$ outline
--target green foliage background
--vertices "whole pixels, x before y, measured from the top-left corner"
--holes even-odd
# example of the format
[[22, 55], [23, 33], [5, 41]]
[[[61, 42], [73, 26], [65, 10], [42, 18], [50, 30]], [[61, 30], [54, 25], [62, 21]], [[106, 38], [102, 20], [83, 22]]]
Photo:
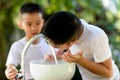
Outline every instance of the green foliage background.
[[120, 5], [120, 1], [118, 0], [116, 0], [117, 2], [116, 4], [118, 12], [117, 13], [113, 13], [107, 9], [104, 8], [102, 4], [101, 0], [0, 0], [0, 80], [6, 80], [6, 78], [4, 74], [5, 68], [5, 64], [8, 53], [9, 50], [12, 43], [17, 40], [24, 36], [24, 33], [19, 29], [17, 25], [17, 21], [19, 20], [19, 9], [22, 4], [29, 2], [34, 2], [40, 4], [44, 9], [44, 17], [45, 21], [54, 13], [58, 11], [65, 10], [63, 11], [68, 11], [72, 12], [78, 16], [79, 18], [84, 19], [89, 23], [96, 25], [102, 28], [107, 34], [110, 40], [110, 45], [113, 53], [113, 57], [115, 61], [119, 68], [120, 68], [120, 31], [120, 9], [118, 5]]

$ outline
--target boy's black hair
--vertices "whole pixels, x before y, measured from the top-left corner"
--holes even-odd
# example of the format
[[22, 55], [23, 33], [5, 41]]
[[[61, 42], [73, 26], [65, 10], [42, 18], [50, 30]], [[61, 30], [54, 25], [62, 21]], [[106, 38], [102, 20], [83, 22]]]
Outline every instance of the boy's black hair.
[[44, 26], [42, 32], [46, 37], [47, 38], [53, 43], [56, 45], [60, 45], [66, 43], [68, 43], [74, 40], [79, 38], [82, 27], [80, 26], [82, 26], [81, 22], [77, 16], [76, 16], [70, 12], [62, 11], [58, 12], [57, 12], [50, 17]]
[[28, 2], [30, 3], [26, 3], [21, 6], [20, 10], [20, 14], [27, 13], [36, 13], [34, 12], [42, 13], [42, 8], [39, 4], [35, 3]]

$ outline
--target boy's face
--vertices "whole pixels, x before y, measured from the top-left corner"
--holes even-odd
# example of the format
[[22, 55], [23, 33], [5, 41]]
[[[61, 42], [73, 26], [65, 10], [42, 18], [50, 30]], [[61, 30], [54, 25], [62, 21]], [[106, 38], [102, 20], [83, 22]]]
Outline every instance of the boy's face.
[[43, 21], [41, 13], [23, 13], [21, 16], [21, 21], [20, 25], [21, 23], [20, 27], [23, 31], [24, 30], [25, 33], [27, 38], [29, 39], [35, 35], [40, 33], [44, 23], [44, 19]]
[[74, 41], [73, 41], [69, 43], [65, 43], [61, 45], [56, 45], [52, 43], [50, 43], [54, 48], [58, 48], [60, 50], [65, 51], [63, 50], [68, 50], [73, 44], [77, 43], [77, 40], [76, 40]]

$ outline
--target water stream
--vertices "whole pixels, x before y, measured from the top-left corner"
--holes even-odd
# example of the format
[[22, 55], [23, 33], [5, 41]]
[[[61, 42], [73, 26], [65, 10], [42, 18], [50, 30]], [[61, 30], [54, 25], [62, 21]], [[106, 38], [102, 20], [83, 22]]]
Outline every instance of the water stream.
[[55, 60], [55, 63], [58, 64], [58, 63], [55, 51], [54, 50], [54, 49], [49, 42], [50, 41], [47, 41], [49, 46], [50, 46], [50, 48], [52, 52], [53, 56]]

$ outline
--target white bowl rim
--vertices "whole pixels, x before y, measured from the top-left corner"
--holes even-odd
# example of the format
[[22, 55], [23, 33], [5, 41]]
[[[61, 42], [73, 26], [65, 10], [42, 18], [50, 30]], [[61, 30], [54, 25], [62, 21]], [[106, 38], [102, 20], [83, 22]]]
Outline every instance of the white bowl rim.
[[[35, 64], [48, 65], [56, 65], [56, 64], [55, 61], [49, 62], [51, 61], [47, 61], [43, 59], [38, 59], [30, 61], [30, 64]], [[57, 65], [61, 65], [65, 63], [68, 64], [76, 64], [74, 63], [70, 63], [63, 60], [58, 60], [58, 64]], [[46, 62], [47, 62], [47, 64], [43, 63]], [[39, 61], [41, 62], [38, 62]], [[50, 64], [51, 63], [53, 64]]]

